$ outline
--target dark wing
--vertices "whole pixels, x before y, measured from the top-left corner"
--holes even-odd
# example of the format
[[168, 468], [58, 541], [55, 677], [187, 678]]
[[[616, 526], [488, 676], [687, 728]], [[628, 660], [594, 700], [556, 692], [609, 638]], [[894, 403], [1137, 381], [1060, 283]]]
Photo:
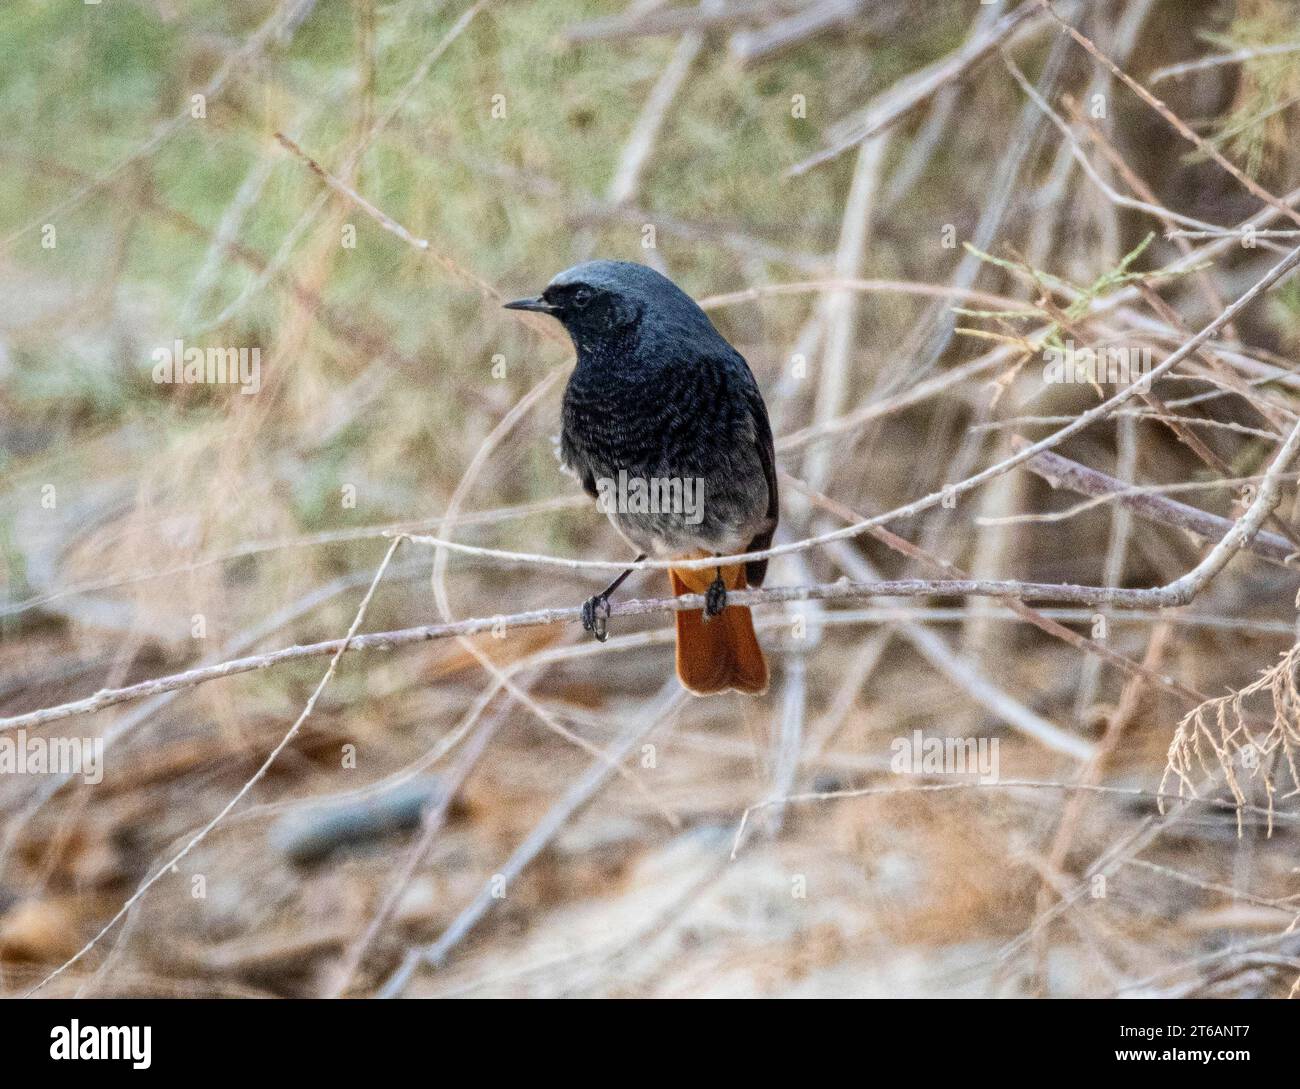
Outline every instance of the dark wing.
[[[745, 395], [753, 421], [760, 459], [768, 490], [767, 527], [753, 538], [745, 551], [761, 551], [770, 547], [779, 518], [779, 496], [773, 437], [764, 401], [751, 372], [750, 382], [746, 384]], [[765, 579], [768, 561], [764, 559], [749, 562], [746, 566], [746, 579], [749, 586], [760, 587]]]
[[570, 428], [569, 408], [566, 400], [562, 414], [562, 430], [555, 442], [555, 453], [562, 469], [565, 473], [579, 480], [585, 492], [592, 498], [598, 498], [598, 491], [592, 469], [586, 458], [582, 456], [580, 448], [574, 441]]
[[589, 467], [582, 472], [581, 482], [583, 489], [589, 497], [594, 499], [598, 497], [598, 490], [594, 478], [594, 476]]

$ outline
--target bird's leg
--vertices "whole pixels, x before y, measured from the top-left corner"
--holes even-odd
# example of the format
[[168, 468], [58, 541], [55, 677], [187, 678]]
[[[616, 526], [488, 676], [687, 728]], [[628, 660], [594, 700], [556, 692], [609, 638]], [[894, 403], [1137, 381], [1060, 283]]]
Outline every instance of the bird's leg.
[[[595, 636], [599, 643], [607, 640], [607, 624], [610, 614], [608, 599], [633, 572], [633, 568], [628, 568], [612, 581], [602, 592], [589, 598], [582, 607], [582, 620], [584, 629]], [[633, 563], [638, 563], [646, 559], [646, 553], [637, 556]]]
[[726, 607], [727, 601], [727, 590], [720, 567], [717, 567], [715, 579], [707, 589], [705, 607], [703, 614], [704, 619], [708, 620], [721, 614]]

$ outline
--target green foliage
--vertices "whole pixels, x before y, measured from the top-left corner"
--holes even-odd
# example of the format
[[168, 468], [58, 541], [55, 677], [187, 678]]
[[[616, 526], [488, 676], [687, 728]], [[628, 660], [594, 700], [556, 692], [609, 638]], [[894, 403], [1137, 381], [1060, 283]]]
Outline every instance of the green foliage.
[[[1071, 321], [1081, 320], [1087, 315], [1095, 301], [1117, 288], [1138, 281], [1152, 282], [1174, 275], [1157, 270], [1135, 272], [1131, 267], [1149, 248], [1156, 236], [1152, 231], [1135, 247], [1121, 258], [1113, 268], [1105, 270], [1088, 285], [1077, 285], [1043, 270], [1030, 267], [1022, 261], [1000, 258], [982, 251], [966, 242], [965, 249], [987, 263], [1023, 278], [1030, 278], [1044, 290], [1055, 289], [1073, 296], [1073, 300], [1060, 311]], [[995, 310], [991, 311], [954, 308], [954, 312], [970, 317], [998, 319], [1003, 321], [1030, 320], [1048, 323], [1048, 330], [1044, 335], [1040, 345], [1063, 348], [1060, 338], [1061, 326], [1045, 309]], [[1205, 266], [1196, 264], [1176, 275], [1185, 276]], [[979, 331], [966, 329], [958, 331], [977, 336]]]
[[[1238, 91], [1231, 110], [1216, 122], [1209, 142], [1239, 162], [1246, 173], [1256, 178], [1294, 147], [1293, 127], [1289, 122], [1300, 102], [1300, 66], [1294, 53], [1256, 55], [1241, 63]], [[1205, 33], [1203, 37], [1227, 53], [1300, 41], [1300, 27], [1296, 5], [1288, 0], [1253, 0], [1244, 4], [1226, 33]], [[1199, 153], [1193, 158], [1205, 158]]]

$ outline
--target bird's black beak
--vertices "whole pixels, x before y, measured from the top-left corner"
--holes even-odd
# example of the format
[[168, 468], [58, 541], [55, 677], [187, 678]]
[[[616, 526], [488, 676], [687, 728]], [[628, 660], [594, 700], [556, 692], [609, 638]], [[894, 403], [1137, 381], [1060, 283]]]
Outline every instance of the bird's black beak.
[[540, 296], [520, 299], [504, 304], [505, 309], [545, 313], [552, 313], [557, 309]]

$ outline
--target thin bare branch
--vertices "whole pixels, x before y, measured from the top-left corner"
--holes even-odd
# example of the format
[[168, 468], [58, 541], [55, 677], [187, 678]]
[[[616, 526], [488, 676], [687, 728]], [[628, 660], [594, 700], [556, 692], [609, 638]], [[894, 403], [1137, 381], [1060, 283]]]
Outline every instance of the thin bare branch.
[[1039, 11], [1028, 1], [998, 21], [986, 32], [972, 36], [955, 52], [905, 77], [852, 118], [840, 123], [831, 133], [831, 141], [827, 147], [790, 168], [786, 176], [800, 176], [891, 126], [950, 82], [960, 78], [977, 65]]
[[[1142, 489], [1066, 458], [1054, 452], [1048, 451], [1035, 455], [1025, 466], [1056, 488], [1064, 487], [1079, 494], [1110, 499], [1152, 521], [1186, 530], [1208, 540], [1219, 540], [1235, 525], [1231, 520]], [[1295, 569], [1292, 557], [1296, 549], [1284, 538], [1268, 532], [1258, 532], [1246, 545], [1247, 550], [1273, 563]], [[1029, 440], [1014, 435], [1013, 444], [1018, 448], [1025, 446]]]

